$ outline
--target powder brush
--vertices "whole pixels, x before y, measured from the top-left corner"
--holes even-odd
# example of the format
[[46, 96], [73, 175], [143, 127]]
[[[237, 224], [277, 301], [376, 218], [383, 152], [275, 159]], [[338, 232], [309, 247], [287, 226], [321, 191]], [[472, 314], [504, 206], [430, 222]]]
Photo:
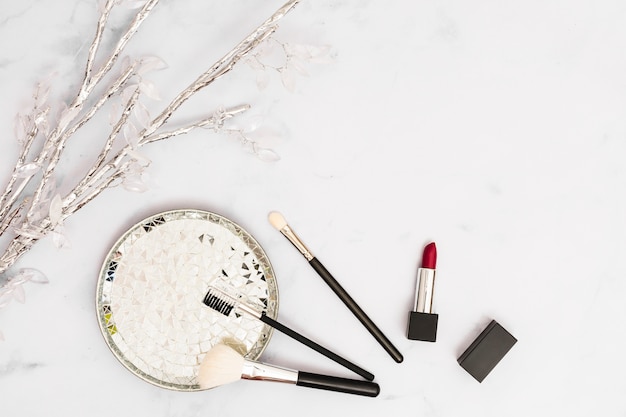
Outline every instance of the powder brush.
[[380, 391], [379, 384], [370, 381], [356, 380], [306, 372], [293, 370], [246, 359], [232, 348], [224, 344], [218, 344], [206, 353], [200, 366], [197, 379], [201, 389], [208, 389], [227, 384], [242, 379], [270, 381], [288, 383], [307, 387], [372, 397], [376, 397]]
[[203, 303], [214, 310], [228, 317], [234, 311], [236, 311], [259, 320], [277, 330], [287, 335], [338, 363], [370, 381], [374, 379], [374, 375], [353, 363], [295, 331], [266, 315], [265, 312], [260, 312], [248, 305], [242, 302], [237, 298], [229, 293], [226, 288], [219, 288], [215, 287], [210, 288], [204, 298]]

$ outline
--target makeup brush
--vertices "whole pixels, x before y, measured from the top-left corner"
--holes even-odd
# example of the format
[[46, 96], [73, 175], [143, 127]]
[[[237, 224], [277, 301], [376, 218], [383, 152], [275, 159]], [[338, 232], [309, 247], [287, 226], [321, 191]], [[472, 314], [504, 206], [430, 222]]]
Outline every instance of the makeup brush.
[[312, 267], [358, 319], [389, 354], [395, 361], [399, 363], [403, 361], [403, 356], [399, 351], [382, 332], [346, 291], [322, 264], [309, 250], [293, 231], [287, 223], [284, 217], [278, 212], [274, 211], [269, 214], [268, 219], [271, 225], [280, 232], [296, 247], [309, 263]]
[[207, 352], [200, 366], [197, 380], [202, 389], [208, 389], [227, 384], [241, 379], [260, 380], [289, 383], [301, 386], [372, 397], [376, 397], [379, 393], [380, 389], [378, 384], [373, 382], [336, 377], [288, 369], [246, 359], [232, 348], [224, 344], [218, 344]]
[[234, 311], [242, 313], [255, 318], [298, 341], [307, 346], [349, 369], [366, 379], [370, 381], [374, 379], [374, 375], [304, 336], [273, 319], [267, 316], [264, 312], [260, 312], [242, 302], [224, 290], [219, 288], [214, 287], [209, 289], [203, 301], [205, 305], [222, 314], [228, 316]]

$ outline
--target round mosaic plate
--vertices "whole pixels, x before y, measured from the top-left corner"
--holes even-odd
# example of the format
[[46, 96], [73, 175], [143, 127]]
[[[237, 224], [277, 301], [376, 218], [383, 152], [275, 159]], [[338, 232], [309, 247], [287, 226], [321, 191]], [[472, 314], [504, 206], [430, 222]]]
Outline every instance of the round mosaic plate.
[[272, 267], [262, 248], [252, 236], [237, 224], [218, 214], [197, 210], [175, 210], [154, 215], [133, 226], [113, 246], [105, 259], [98, 279], [96, 305], [100, 329], [110, 349], [125, 367], [139, 377], [155, 385], [174, 390], [187, 391], [201, 390], [196, 380], [200, 364], [206, 352], [216, 343], [226, 343], [238, 349], [247, 358], [258, 359], [271, 337], [272, 329], [258, 320], [233, 313], [227, 317], [203, 304], [203, 299], [211, 286], [227, 287], [242, 300], [271, 317], [276, 318], [278, 307], [278, 291]]

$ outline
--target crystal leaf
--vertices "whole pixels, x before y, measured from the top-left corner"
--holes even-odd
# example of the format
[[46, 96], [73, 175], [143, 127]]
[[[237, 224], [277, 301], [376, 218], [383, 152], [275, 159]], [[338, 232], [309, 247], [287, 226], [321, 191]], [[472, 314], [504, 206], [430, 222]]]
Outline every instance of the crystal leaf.
[[133, 112], [137, 121], [141, 127], [148, 127], [151, 121], [151, 118], [147, 107], [138, 101], [135, 106]]
[[47, 89], [38, 89], [37, 94], [35, 98], [36, 99], [35, 104], [35, 108], [40, 109], [45, 106], [46, 103], [49, 95], [49, 88]]
[[43, 115], [43, 119], [39, 121], [36, 121], [37, 126], [44, 136], [44, 137], [49, 138], [50, 134], [50, 127], [47, 118]]
[[137, 129], [134, 125], [134, 124], [129, 122], [124, 126], [123, 130], [123, 134], [126, 141], [131, 147], [136, 148], [138, 147], [138, 140], [139, 140], [138, 136], [139, 134]]
[[30, 276], [20, 273], [10, 278], [8, 283], [7, 285], [14, 287], [22, 284], [30, 280]]
[[288, 91], [293, 92], [295, 91], [296, 81], [294, 72], [289, 69], [283, 69], [280, 71], [281, 75], [281, 80], [283, 84]]
[[56, 193], [56, 181], [55, 181], [53, 176], [51, 176], [49, 180], [45, 183], [41, 194], [43, 199], [48, 200], [52, 198]]
[[274, 43], [273, 43], [268, 40], [259, 45], [256, 50], [254, 57], [258, 59], [261, 58], [266, 58], [274, 53], [275, 49], [274, 47]]
[[267, 148], [256, 148], [255, 153], [259, 159], [265, 162], [275, 162], [279, 160], [280, 160], [280, 156], [272, 150]]
[[247, 59], [246, 62], [250, 68], [254, 69], [255, 70], [264, 70], [265, 68], [265, 66], [255, 57], [254, 57]]
[[279, 68], [284, 66], [286, 62], [287, 57], [285, 51], [282, 46], [278, 48], [275, 43], [270, 43], [257, 54], [255, 55], [263, 65], [273, 68]]
[[265, 147], [274, 146], [278, 145], [281, 141], [281, 134], [278, 130], [268, 126], [262, 126], [248, 133], [247, 132], [247, 136], [255, 142]]
[[55, 230], [51, 232], [52, 236], [53, 244], [59, 249], [70, 248], [71, 244], [65, 232], [65, 230], [62, 226], [58, 226]]
[[242, 132], [252, 132], [259, 128], [265, 121], [265, 116], [258, 114], [248, 114], [243, 116], [237, 117], [233, 117], [228, 120], [228, 129], [236, 130]]
[[23, 277], [22, 277], [18, 275], [11, 277], [7, 283], [5, 284], [5, 288], [6, 288], [8, 292], [12, 292], [15, 288], [22, 286], [27, 280]]
[[39, 164], [33, 163], [30, 163], [22, 165], [16, 169], [16, 174], [17, 178], [25, 178], [29, 177], [33, 175], [41, 168]]
[[41, 112], [37, 114], [34, 120], [36, 126], [40, 127], [41, 126], [47, 122], [46, 115], [46, 114], [47, 113]]
[[67, 111], [68, 107], [66, 103], [62, 101], [61, 101], [57, 110], [54, 115], [54, 121], [58, 124], [59, 121], [66, 111]]
[[121, 95], [122, 101], [125, 106], [127, 102], [128, 103], [133, 95], [137, 88], [137, 85], [132, 85], [128, 87], [127, 87], [123, 90]]
[[309, 76], [309, 74], [305, 68], [302, 62], [297, 58], [290, 58], [288, 65], [288, 68], [295, 70], [298, 73], [304, 76]]
[[288, 56], [292, 57], [296, 57], [304, 61], [308, 61], [310, 57], [309, 51], [306, 45], [298, 44], [293, 44], [287, 43], [283, 45], [283, 46]]
[[13, 298], [18, 302], [24, 304], [25, 300], [25, 293], [24, 289], [22, 285], [21, 285], [14, 287], [13, 294]]
[[35, 103], [35, 108], [40, 109], [44, 107], [47, 101], [49, 96], [53, 78], [57, 75], [56, 72], [52, 72], [37, 84], [36, 90], [34, 95]]
[[270, 82], [270, 77], [268, 73], [269, 72], [262, 70], [264, 71], [258, 71], [257, 74], [256, 80], [257, 88], [261, 91], [265, 90], [268, 86]]
[[40, 271], [36, 269], [30, 268], [23, 268], [18, 272], [22, 274], [27, 277], [30, 282], [40, 284], [45, 284], [49, 282], [48, 278]]
[[50, 211], [49, 210], [51, 200], [48, 198], [42, 198], [38, 204], [32, 207], [30, 211], [27, 215], [28, 220], [30, 223], [29, 225], [25, 225], [25, 227], [32, 227], [33, 224], [36, 224], [49, 215]]
[[312, 63], [323, 64], [333, 63], [333, 59], [330, 53], [331, 51], [331, 47], [327, 45], [321, 46], [315, 46], [307, 45], [307, 47], [310, 57], [308, 61]]
[[[141, 166], [148, 166], [151, 162], [151, 160], [140, 153], [134, 149], [132, 149], [128, 151], [128, 153], [129, 157], [134, 160], [138, 162]], [[137, 171], [141, 172], [141, 168]]]
[[245, 132], [253, 132], [260, 128], [265, 122], [265, 116], [258, 114], [253, 115], [249, 115], [248, 117], [237, 118], [233, 119], [235, 122], [235, 126], [237, 126]]
[[109, 124], [111, 125], [115, 125], [119, 119], [122, 113], [122, 106], [121, 99], [118, 97], [114, 97], [109, 100], [111, 100], [111, 104], [109, 114]]
[[142, 80], [139, 85], [139, 87], [142, 93], [143, 93], [148, 97], [154, 100], [161, 100], [161, 98], [157, 89], [154, 83], [148, 80]]
[[148, 186], [140, 179], [135, 177], [129, 177], [124, 179], [123, 184], [124, 189], [131, 192], [142, 193], [148, 190]]
[[50, 203], [49, 213], [50, 221], [54, 226], [60, 221], [62, 214], [63, 206], [63, 202], [60, 194], [57, 193], [52, 199]]
[[58, 125], [60, 130], [64, 130], [71, 121], [77, 116], [80, 111], [80, 107], [75, 107], [77, 108], [69, 109], [69, 108], [64, 110], [59, 120]]
[[14, 132], [15, 136], [18, 141], [18, 143], [23, 144], [28, 130], [28, 121], [29, 119], [27, 115], [22, 115], [18, 113], [15, 118], [14, 123]]
[[245, 152], [252, 153], [252, 154], [256, 153], [256, 148], [254, 142], [245, 139], [243, 140], [242, 141], [242, 147]]
[[161, 70], [167, 68], [168, 66], [165, 61], [160, 58], [156, 56], [146, 56], [141, 58], [139, 67], [137, 71], [138, 75], [143, 75], [149, 72], [157, 70]]

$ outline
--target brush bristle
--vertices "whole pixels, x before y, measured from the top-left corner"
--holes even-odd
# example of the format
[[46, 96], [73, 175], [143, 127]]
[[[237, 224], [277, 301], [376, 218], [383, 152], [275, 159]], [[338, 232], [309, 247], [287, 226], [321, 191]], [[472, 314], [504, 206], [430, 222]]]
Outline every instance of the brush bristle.
[[218, 344], [207, 352], [200, 366], [197, 379], [199, 384], [202, 389], [209, 389], [239, 380], [241, 377], [244, 364], [244, 358], [238, 352], [226, 345], [222, 344]]
[[206, 295], [203, 301], [205, 305], [222, 314], [226, 316], [229, 316], [235, 306], [231, 301], [223, 297], [211, 290], [209, 290]]
[[286, 226], [287, 226], [287, 223], [285, 219], [281, 213], [274, 211], [268, 215], [268, 219], [271, 225], [276, 229], [280, 231], [282, 229]]

